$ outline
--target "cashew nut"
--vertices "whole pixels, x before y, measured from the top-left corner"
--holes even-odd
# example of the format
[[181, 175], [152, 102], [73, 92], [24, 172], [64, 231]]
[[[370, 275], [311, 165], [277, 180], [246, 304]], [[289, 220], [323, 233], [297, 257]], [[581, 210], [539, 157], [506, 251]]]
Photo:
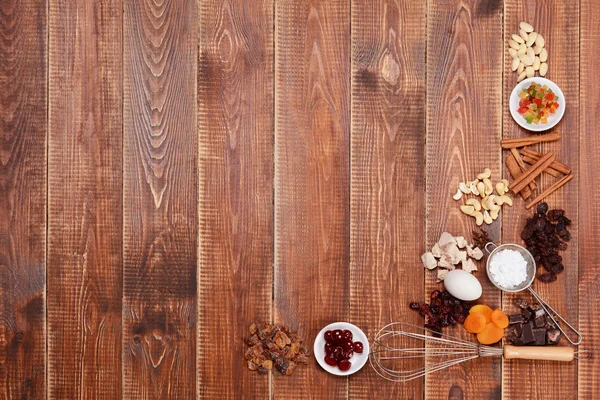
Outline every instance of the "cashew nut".
[[454, 200], [458, 200], [461, 199], [463, 194], [461, 190], [459, 189], [457, 189], [457, 192], [453, 197]]
[[483, 182], [479, 182], [477, 185], [477, 189], [481, 197], [485, 196], [485, 186]]
[[503, 204], [508, 204], [510, 206], [514, 205], [513, 204], [512, 198], [506, 195], [501, 195], [500, 198]]
[[481, 206], [480, 202], [476, 199], [474, 198], [472, 198], [465, 201], [465, 204], [473, 206], [476, 211], [480, 211], [481, 210]]
[[487, 210], [491, 211], [494, 210], [498, 209], [498, 211], [501, 207], [495, 203], [495, 200], [497, 196], [493, 195], [489, 196], [485, 204], [487, 206]]
[[484, 196], [481, 202], [481, 203], [484, 210], [489, 210], [488, 204], [489, 196]]
[[503, 182], [498, 182], [495, 187], [496, 188], [496, 192], [501, 196], [505, 194], [505, 186]]
[[490, 195], [493, 193], [494, 189], [493, 185], [490, 179], [486, 178], [484, 178], [483, 181], [485, 189], [485, 193], [486, 195]]
[[468, 215], [472, 215], [475, 211], [475, 209], [473, 206], [467, 205], [462, 205], [461, 207], [460, 205], [460, 209], [464, 214]]
[[480, 179], [485, 179], [490, 177], [491, 175], [491, 170], [489, 168], [485, 168], [484, 172], [481, 173], [477, 175], [477, 178]]
[[490, 224], [494, 221], [488, 212], [488, 211], [484, 211], [483, 215], [483, 219], [485, 223], [489, 225]]
[[504, 183], [504, 184], [507, 188], [509, 185], [509, 181], [506, 179], [502, 179], [501, 182]]
[[478, 196], [480, 195], [479, 191], [478, 191], [475, 183], [471, 182], [470, 187], [471, 191], [474, 195]]
[[498, 218], [499, 214], [499, 211], [501, 210], [491, 210], [490, 213], [489, 213], [492, 219], [492, 220], [496, 220]]
[[465, 183], [466, 182], [460, 182], [459, 185], [459, 190], [466, 194], [470, 194], [471, 192], [470, 188], [467, 187]]
[[483, 222], [483, 215], [481, 212], [477, 211], [475, 211], [472, 215], [476, 220], [476, 224], [477, 226], [481, 226]]

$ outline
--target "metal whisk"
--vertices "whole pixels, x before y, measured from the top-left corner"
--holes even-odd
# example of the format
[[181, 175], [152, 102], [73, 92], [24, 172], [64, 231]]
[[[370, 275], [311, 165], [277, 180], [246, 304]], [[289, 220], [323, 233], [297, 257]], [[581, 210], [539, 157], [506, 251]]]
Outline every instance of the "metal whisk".
[[[425, 328], [402, 322], [395, 322], [385, 326], [375, 335], [369, 357], [370, 364], [377, 374], [385, 379], [396, 382], [404, 382], [422, 377], [428, 374], [474, 359], [482, 357], [502, 356], [506, 359], [513, 358], [564, 361], [571, 361], [575, 358], [577, 353], [570, 347], [551, 347], [517, 346], [493, 347], [479, 344], [443, 334], [439, 337], [433, 336], [434, 332]], [[423, 366], [414, 368], [419, 361]]]

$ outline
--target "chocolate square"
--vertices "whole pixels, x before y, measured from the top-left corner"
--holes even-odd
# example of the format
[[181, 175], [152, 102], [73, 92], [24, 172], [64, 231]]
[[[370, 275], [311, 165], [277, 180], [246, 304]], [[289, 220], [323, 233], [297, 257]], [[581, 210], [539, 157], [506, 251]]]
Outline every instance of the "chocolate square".
[[529, 309], [523, 309], [522, 314], [523, 317], [525, 321], [529, 321], [533, 314]]
[[522, 336], [522, 337], [524, 344], [529, 344], [534, 342], [535, 340], [533, 329], [533, 321], [531, 321], [526, 324], [523, 325]]
[[518, 315], [513, 315], [509, 316], [509, 324], [516, 324], [523, 323], [524, 321], [524, 319], [522, 315], [520, 314], [516, 314]]
[[534, 337], [535, 345], [540, 346], [542, 346], [546, 344], [546, 336], [547, 330], [544, 328], [535, 328], [537, 329], [533, 329], [533, 333]]

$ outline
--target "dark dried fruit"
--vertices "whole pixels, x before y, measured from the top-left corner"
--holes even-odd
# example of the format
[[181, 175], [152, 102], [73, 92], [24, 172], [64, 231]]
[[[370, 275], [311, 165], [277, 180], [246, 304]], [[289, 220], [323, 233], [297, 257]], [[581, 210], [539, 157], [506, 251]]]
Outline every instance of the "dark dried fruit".
[[548, 206], [546, 202], [541, 202], [543, 203], [538, 204], [537, 208], [537, 212], [541, 214], [546, 214], [548, 210]]
[[548, 210], [547, 203], [540, 203], [537, 208], [537, 213], [527, 220], [524, 228], [521, 233], [521, 237], [535, 260], [538, 268], [543, 267], [549, 274], [542, 274], [537, 278], [544, 282], [553, 282], [556, 278], [556, 274], [561, 272], [564, 268], [559, 252], [565, 250], [569, 247], [566, 242], [570, 240], [571, 234], [566, 227], [572, 223], [564, 214], [564, 210]]
[[417, 302], [413, 302], [409, 304], [409, 308], [413, 310], [420, 310], [420, 304]]
[[431, 304], [420, 304], [415, 302], [410, 304], [411, 309], [418, 310], [420, 314], [426, 318], [426, 322], [425, 327], [437, 333], [433, 336], [440, 337], [441, 330], [445, 327], [459, 323], [463, 323], [467, 315], [470, 308], [470, 303], [455, 298], [448, 292], [435, 290], [430, 294]]
[[555, 281], [557, 278], [556, 274], [552, 273], [546, 273], [539, 276], [538, 277], [539, 280], [545, 283], [547, 283]]

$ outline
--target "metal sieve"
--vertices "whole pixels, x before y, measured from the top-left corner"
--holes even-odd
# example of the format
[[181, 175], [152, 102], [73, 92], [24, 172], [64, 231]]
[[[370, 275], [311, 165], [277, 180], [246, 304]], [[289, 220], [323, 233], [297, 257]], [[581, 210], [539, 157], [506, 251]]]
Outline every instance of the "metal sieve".
[[[571, 344], [578, 345], [582, 342], [582, 335], [558, 313], [542, 298], [531, 288], [531, 286], [535, 278], [537, 268], [535, 260], [531, 253], [525, 248], [516, 244], [505, 244], [498, 246], [491, 242], [485, 245], [485, 249], [489, 254], [486, 264], [486, 271], [489, 279], [495, 287], [506, 292], [519, 292], [528, 289], [540, 305]], [[490, 271], [490, 261], [502, 250], [514, 250], [519, 252], [527, 262], [527, 278], [518, 286], [514, 288], [506, 288], [497, 283]], [[576, 334], [577, 340], [573, 341], [563, 329], [561, 325], [557, 320], [559, 320], [567, 326], [570, 330]], [[493, 250], [489, 249], [493, 246]]]

